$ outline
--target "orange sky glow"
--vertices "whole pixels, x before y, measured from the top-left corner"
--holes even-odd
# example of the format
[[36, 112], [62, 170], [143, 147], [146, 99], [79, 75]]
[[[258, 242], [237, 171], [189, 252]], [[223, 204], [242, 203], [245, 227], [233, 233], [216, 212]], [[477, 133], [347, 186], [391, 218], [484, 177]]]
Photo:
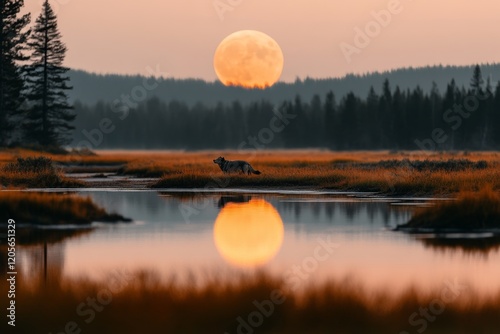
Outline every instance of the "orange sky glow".
[[[159, 66], [168, 76], [178, 78], [200, 78], [212, 81], [216, 79], [213, 64], [213, 55], [220, 41], [233, 32], [246, 29], [259, 30], [273, 37], [283, 49], [285, 65], [281, 81], [290, 81], [308, 76], [318, 78], [342, 76], [349, 73], [361, 73], [405, 67], [444, 64], [463, 65], [500, 62], [500, 45], [496, 28], [500, 11], [500, 2], [496, 0], [360, 0], [353, 1], [335, 0], [296, 0], [292, 1], [240, 0], [186, 0], [180, 1], [146, 0], [137, 1], [123, 0], [50, 0], [59, 18], [60, 29], [69, 49], [66, 66], [101, 73], [148, 74], [146, 68]], [[37, 17], [43, 0], [25, 0], [26, 8]], [[359, 31], [370, 29], [368, 38], [356, 36]], [[350, 54], [346, 57], [346, 45], [351, 45]], [[390, 16], [379, 14], [389, 12]]]

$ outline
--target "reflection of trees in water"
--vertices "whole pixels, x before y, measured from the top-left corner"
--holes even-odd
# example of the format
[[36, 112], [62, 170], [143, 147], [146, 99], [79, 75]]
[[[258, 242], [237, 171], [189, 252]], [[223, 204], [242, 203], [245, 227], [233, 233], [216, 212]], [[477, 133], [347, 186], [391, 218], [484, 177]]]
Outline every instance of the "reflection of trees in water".
[[6, 245], [2, 244], [0, 244], [0, 272], [2, 276], [6, 274], [9, 270], [8, 269], [8, 248]]
[[300, 217], [301, 213], [301, 209], [303, 205], [299, 205], [298, 203], [294, 203], [296, 204], [292, 206], [292, 207], [295, 217]]
[[19, 264], [23, 272], [23, 277], [28, 281], [39, 281], [40, 279], [45, 277], [45, 273], [48, 274], [46, 278], [48, 282], [56, 282], [61, 280], [64, 267], [65, 251], [65, 243], [57, 243], [55, 244], [47, 244], [46, 263], [45, 262], [45, 255], [44, 244], [34, 246], [20, 247], [18, 249], [18, 257], [22, 263]]
[[316, 202], [313, 197], [308, 201], [304, 201], [303, 198], [295, 198], [291, 196], [258, 195], [234, 194], [230, 195], [210, 194], [184, 193], [160, 193], [162, 201], [157, 201], [163, 205], [163, 210], [173, 210], [178, 211], [180, 203], [196, 209], [207, 206], [199, 205], [208, 201], [214, 204], [213, 206], [220, 209], [231, 202], [238, 203], [242, 203], [247, 202], [253, 198], [263, 198], [273, 204], [281, 214], [290, 214], [294, 216], [296, 220], [303, 219], [309, 214], [307, 218], [311, 218], [317, 221], [321, 220], [322, 216], [329, 220], [333, 219], [336, 213], [344, 216], [349, 223], [359, 218], [360, 215], [366, 215], [367, 219], [370, 223], [381, 222], [387, 225], [391, 220], [395, 220], [399, 222], [409, 219], [412, 211], [408, 208], [392, 206], [386, 202], [365, 202], [361, 201], [343, 202], [335, 202], [321, 201], [325, 198], [320, 198]]
[[366, 214], [370, 223], [374, 223], [379, 215], [382, 217], [382, 221], [386, 224], [392, 219], [400, 221], [409, 218], [410, 214], [410, 211], [405, 209], [392, 207], [389, 203], [367, 202], [357, 201], [351, 202], [307, 202], [301, 201], [299, 202], [287, 201], [276, 203], [276, 205], [279, 211], [293, 213], [296, 219], [304, 218], [302, 216], [303, 211], [310, 210], [313, 216], [317, 221], [323, 213], [330, 221], [334, 216], [336, 211], [346, 217], [347, 221], [351, 222], [353, 221], [362, 214]]
[[179, 204], [183, 203], [187, 205], [194, 206], [195, 203], [202, 203], [207, 200], [212, 201], [216, 207], [218, 206], [220, 201], [221, 195], [206, 194], [192, 193], [194, 192], [184, 193], [167, 193], [159, 192], [158, 194], [163, 201], [158, 201], [163, 210], [166, 206], [169, 210], [178, 210]]
[[323, 206], [325, 210], [326, 215], [330, 220], [335, 214], [335, 206], [333, 205], [325, 205], [327, 206]]
[[321, 213], [321, 207], [320, 203], [312, 203], [311, 210], [312, 208], [313, 217], [316, 219], [318, 219]]
[[[377, 213], [377, 208], [375, 206], [371, 205], [369, 206], [367, 206], [367, 212], [370, 222], [373, 222]], [[387, 221], [387, 217], [388, 218], [385, 214], [384, 216], [384, 221]]]
[[354, 203], [345, 203], [344, 207], [343, 205], [339, 206], [342, 208], [343, 206], [345, 214], [348, 219], [348, 220], [352, 222], [356, 215], [358, 215], [362, 212], [358, 205], [354, 205]]
[[113, 193], [110, 197], [110, 193], [102, 192], [96, 192], [91, 195], [92, 198], [96, 200], [96, 202], [103, 206], [109, 211], [117, 212], [122, 214], [125, 212], [142, 212], [146, 207], [149, 213], [155, 214], [161, 212], [164, 208], [165, 204], [164, 201], [158, 200], [158, 194], [155, 192], [119, 192]]
[[476, 255], [487, 256], [491, 253], [497, 252], [500, 248], [500, 234], [495, 236], [486, 238], [438, 238], [440, 237], [432, 238], [419, 238], [426, 248], [429, 248], [444, 253], [449, 252], [454, 253], [460, 250], [463, 254], [470, 255]]
[[68, 239], [84, 235], [89, 233], [94, 230], [90, 228], [74, 229], [33, 229], [18, 229], [16, 237], [16, 241], [19, 245], [28, 246], [43, 245], [44, 243], [53, 244], [59, 243], [67, 239]]
[[[23, 277], [28, 282], [44, 282], [46, 274], [47, 282], [60, 282], [64, 268], [65, 252], [65, 240], [81, 236], [90, 233], [93, 229], [69, 229], [65, 230], [39, 229], [28, 229], [25, 228], [16, 230], [16, 269]], [[2, 240], [0, 247], [0, 270], [4, 275], [7, 271], [7, 247]]]
[[222, 208], [226, 206], [227, 204], [232, 203], [245, 203], [249, 202], [252, 198], [252, 196], [242, 195], [236, 195], [234, 196], [221, 196], [218, 202], [218, 208]]

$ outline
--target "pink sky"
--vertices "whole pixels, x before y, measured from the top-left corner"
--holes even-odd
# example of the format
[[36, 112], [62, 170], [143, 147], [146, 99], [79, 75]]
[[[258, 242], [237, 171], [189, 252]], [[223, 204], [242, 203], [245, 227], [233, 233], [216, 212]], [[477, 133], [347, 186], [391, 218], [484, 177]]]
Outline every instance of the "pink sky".
[[[500, 62], [500, 45], [498, 38], [500, 4], [499, 0], [401, 0], [398, 14], [392, 14], [388, 25], [380, 29], [358, 53], [352, 55], [350, 64], [345, 58], [339, 46], [343, 43], [354, 45], [355, 27], [362, 29], [373, 20], [372, 11], [387, 10], [392, 0], [201, 0], [50, 0], [59, 17], [60, 30], [69, 49], [66, 66], [100, 73], [147, 74], [146, 68], [159, 66], [161, 70], [176, 78], [201, 78], [214, 81], [216, 77], [213, 67], [213, 55], [220, 41], [233, 32], [246, 29], [260, 30], [274, 38], [282, 47], [285, 59], [282, 81], [293, 81], [297, 77], [334, 77], [352, 73], [360, 73], [405, 67], [444, 64], [462, 65], [475, 63]], [[43, 0], [25, 0], [27, 9], [37, 16]], [[231, 10], [219, 15], [214, 6], [216, 2], [220, 4], [235, 4]]]

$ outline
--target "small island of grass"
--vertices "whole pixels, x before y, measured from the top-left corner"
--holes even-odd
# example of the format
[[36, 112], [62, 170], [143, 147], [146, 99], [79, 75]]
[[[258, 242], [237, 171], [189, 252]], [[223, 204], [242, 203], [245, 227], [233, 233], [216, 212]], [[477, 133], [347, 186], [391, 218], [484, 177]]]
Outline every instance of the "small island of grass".
[[486, 187], [478, 192], [462, 192], [455, 201], [441, 203], [435, 206], [426, 208], [421, 211], [416, 213], [408, 223], [403, 225], [398, 226], [396, 230], [411, 232], [415, 233], [432, 231], [433, 232], [467, 232], [472, 233], [477, 232], [500, 231], [500, 194], [490, 187]]
[[115, 213], [108, 213], [102, 208], [98, 206], [89, 198], [84, 198], [72, 195], [62, 194], [21, 192], [0, 192], [0, 221], [6, 221], [13, 218], [18, 223], [24, 223], [38, 225], [63, 225], [68, 224], [75, 225], [88, 225], [94, 222], [128, 222], [132, 220]]

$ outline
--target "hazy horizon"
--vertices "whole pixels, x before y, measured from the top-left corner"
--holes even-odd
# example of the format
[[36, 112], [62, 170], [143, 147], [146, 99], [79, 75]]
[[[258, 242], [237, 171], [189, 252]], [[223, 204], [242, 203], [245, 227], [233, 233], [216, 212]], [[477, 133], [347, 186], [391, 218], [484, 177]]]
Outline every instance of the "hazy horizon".
[[[460, 69], [465, 68], [472, 68], [478, 64], [481, 68], [493, 66], [500, 66], [500, 61], [497, 62], [489, 63], [452, 64], [434, 64], [418, 66], [409, 66], [362, 72], [358, 73], [350, 72], [337, 76], [333, 76], [315, 77], [307, 75], [303, 77], [298, 76], [289, 80], [280, 80], [276, 83], [292, 84], [298, 80], [305, 80], [309, 79], [316, 80], [341, 80], [351, 76], [359, 77], [383, 74], [409, 70], [431, 69], [440, 68]], [[80, 68], [70, 68], [70, 70], [77, 72], [84, 72], [90, 75], [106, 76], [141, 77], [149, 77], [147, 70], [142, 73], [128, 73], [106, 72], [98, 72]], [[187, 80], [198, 80], [203, 81], [209, 84], [214, 83], [221, 83], [217, 78], [206, 79], [201, 77], [192, 76], [194, 77], [174, 77], [166, 76], [162, 79]], [[491, 73], [487, 72], [482, 74], [487, 78]]]
[[[182, 79], [192, 78], [215, 82], [216, 77], [213, 67], [213, 54], [220, 41], [233, 32], [244, 29], [254, 29], [264, 32], [274, 38], [284, 51], [285, 67], [280, 82], [291, 82], [299, 78], [338, 78], [350, 74], [362, 74], [411, 67], [440, 66], [458, 66], [499, 62], [500, 46], [491, 42], [495, 39], [494, 25], [500, 4], [492, 0], [481, 0], [474, 2], [445, 0], [437, 4], [429, 0], [414, 1], [401, 0], [399, 6], [394, 5], [392, 0], [361, 0], [354, 3], [343, 3], [318, 0], [289, 3], [283, 8], [282, 2], [269, 3], [262, 0], [246, 1], [232, 1], [233, 5], [224, 0], [199, 2], [192, 0], [168, 3], [152, 0], [147, 0], [140, 3], [127, 3], [111, 0], [104, 3], [93, 0], [82, 2], [70, 0], [51, 0], [59, 19], [59, 27], [69, 50], [66, 65], [71, 68], [101, 74], [148, 75], [147, 67], [159, 67], [165, 76]], [[41, 7], [41, 0], [26, 0], [26, 9], [32, 13], [32, 22], [36, 19]], [[375, 30], [368, 39], [355, 42], [355, 28], [364, 29], [368, 26]], [[394, 10], [389, 18], [380, 18], [378, 23], [372, 12]], [[342, 44], [357, 47], [358, 51], [347, 56], [341, 49]], [[213, 4], [221, 6], [218, 11]]]

